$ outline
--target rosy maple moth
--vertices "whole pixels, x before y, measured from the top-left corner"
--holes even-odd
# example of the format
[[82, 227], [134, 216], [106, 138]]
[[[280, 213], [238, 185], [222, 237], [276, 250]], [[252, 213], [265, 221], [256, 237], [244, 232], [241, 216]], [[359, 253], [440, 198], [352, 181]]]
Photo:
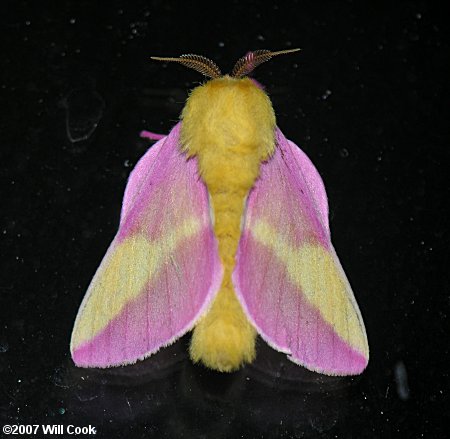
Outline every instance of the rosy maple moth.
[[330, 375], [352, 375], [361, 373], [368, 363], [369, 351], [365, 327], [351, 288], [330, 241], [327, 197], [321, 177], [307, 156], [281, 132], [277, 125], [270, 99], [259, 83], [246, 76], [258, 65], [277, 55], [294, 51], [256, 50], [240, 58], [229, 75], [224, 75], [213, 61], [199, 55], [184, 55], [178, 58], [155, 58], [164, 61], [175, 61], [200, 72], [210, 79], [192, 91], [181, 114], [181, 119], [166, 136], [148, 135], [158, 140], [141, 159], [131, 173], [124, 196], [119, 229], [92, 281], [78, 312], [71, 339], [71, 354], [76, 366], [101, 368], [129, 364], [145, 358], [173, 342], [188, 331], [193, 330], [190, 348], [191, 359], [218, 371], [233, 371], [255, 359], [255, 339], [258, 334], [273, 348], [288, 355], [290, 360], [311, 370]]

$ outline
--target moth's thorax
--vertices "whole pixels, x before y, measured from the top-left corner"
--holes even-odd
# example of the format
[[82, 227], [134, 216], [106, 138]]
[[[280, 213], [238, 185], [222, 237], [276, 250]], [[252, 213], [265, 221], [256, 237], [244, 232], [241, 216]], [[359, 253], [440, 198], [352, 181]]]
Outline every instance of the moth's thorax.
[[183, 148], [190, 156], [194, 155], [198, 156], [203, 176], [202, 162], [207, 167], [211, 160], [215, 161], [220, 160], [222, 165], [239, 156], [241, 160], [256, 162], [258, 168], [261, 161], [265, 160], [274, 152], [275, 115], [269, 98], [266, 93], [251, 80], [247, 78], [240, 79], [226, 76], [210, 81], [194, 89], [191, 94], [182, 113], [181, 143]]

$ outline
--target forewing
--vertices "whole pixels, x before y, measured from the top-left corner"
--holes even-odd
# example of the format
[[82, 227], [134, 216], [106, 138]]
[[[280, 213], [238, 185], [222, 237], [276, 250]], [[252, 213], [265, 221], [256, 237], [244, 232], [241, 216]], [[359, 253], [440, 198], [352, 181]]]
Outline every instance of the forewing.
[[262, 164], [260, 177], [248, 197], [246, 213], [233, 276], [233, 282], [241, 303], [250, 319], [266, 342], [277, 350], [287, 353], [291, 360], [312, 370], [331, 375], [349, 375], [361, 373], [368, 363], [368, 345], [363, 321], [352, 291], [331, 243], [328, 222], [328, 209], [326, 195], [321, 178], [305, 154], [277, 129], [276, 138], [276, 152], [268, 162]]
[[119, 230], [95, 275], [81, 304], [72, 334], [71, 347], [72, 358], [79, 367], [106, 367], [131, 363], [148, 356], [162, 347], [169, 344], [192, 328], [196, 321], [209, 305], [220, 285], [222, 271], [211, 223], [207, 189], [198, 176], [196, 159], [187, 159], [179, 150], [180, 123], [167, 136], [158, 142], [146, 153], [136, 166], [130, 177], [125, 193]]

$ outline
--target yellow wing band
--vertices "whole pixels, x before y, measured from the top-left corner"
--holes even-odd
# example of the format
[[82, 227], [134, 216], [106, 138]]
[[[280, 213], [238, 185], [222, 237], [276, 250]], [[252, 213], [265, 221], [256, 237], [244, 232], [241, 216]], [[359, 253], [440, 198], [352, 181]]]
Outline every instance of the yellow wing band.
[[366, 339], [351, 298], [352, 293], [342, 275], [341, 270], [332, 254], [321, 246], [308, 243], [298, 248], [293, 247], [288, 240], [280, 236], [270, 225], [263, 221], [257, 221], [251, 228], [252, 236], [259, 242], [272, 250], [276, 256], [284, 265], [291, 282], [299, 288], [312, 306], [317, 308], [326, 322], [330, 324], [339, 336], [357, 350], [367, 356], [368, 348]]
[[76, 347], [91, 339], [106, 327], [108, 323], [118, 315], [126, 304], [138, 296], [149, 281], [156, 276], [163, 265], [169, 261], [173, 260], [173, 254], [181, 241], [196, 235], [202, 228], [201, 220], [194, 218], [189, 218], [177, 229], [158, 240], [151, 242], [141, 235], [134, 235], [117, 244], [113, 251], [101, 265], [92, 282], [87, 293], [86, 303], [82, 305], [75, 327], [71, 346]]

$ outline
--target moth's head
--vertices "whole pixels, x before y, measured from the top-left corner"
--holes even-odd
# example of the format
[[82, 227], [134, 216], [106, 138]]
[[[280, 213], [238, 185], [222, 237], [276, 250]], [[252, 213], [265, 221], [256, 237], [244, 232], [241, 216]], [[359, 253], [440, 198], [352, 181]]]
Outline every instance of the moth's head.
[[208, 94], [209, 98], [213, 98], [215, 93], [219, 93], [226, 88], [230, 89], [247, 91], [253, 87], [263, 91], [264, 87], [259, 82], [252, 78], [247, 77], [257, 66], [269, 60], [275, 56], [299, 51], [301, 49], [290, 49], [278, 51], [262, 50], [250, 51], [238, 60], [229, 74], [223, 75], [219, 67], [211, 60], [203, 56], [194, 54], [186, 54], [179, 57], [151, 57], [151, 59], [166, 62], [176, 62], [201, 73], [212, 80], [207, 82], [200, 87], [204, 93]]
[[192, 90], [181, 115], [183, 123], [180, 138], [183, 149], [190, 155], [195, 155], [202, 149], [207, 147], [208, 139], [214, 139], [215, 144], [221, 139], [231, 147], [235, 145], [248, 145], [250, 150], [257, 144], [262, 146], [261, 159], [265, 159], [272, 154], [274, 146], [274, 132], [276, 124], [275, 115], [269, 98], [257, 81], [247, 76], [260, 64], [269, 60], [274, 56], [298, 51], [300, 49], [293, 49], [274, 52], [267, 50], [260, 50], [249, 52], [238, 60], [230, 73], [223, 75], [217, 65], [209, 59], [199, 55], [189, 54], [176, 58], [167, 58], [151, 57], [161, 61], [176, 62], [200, 72], [210, 80]]

